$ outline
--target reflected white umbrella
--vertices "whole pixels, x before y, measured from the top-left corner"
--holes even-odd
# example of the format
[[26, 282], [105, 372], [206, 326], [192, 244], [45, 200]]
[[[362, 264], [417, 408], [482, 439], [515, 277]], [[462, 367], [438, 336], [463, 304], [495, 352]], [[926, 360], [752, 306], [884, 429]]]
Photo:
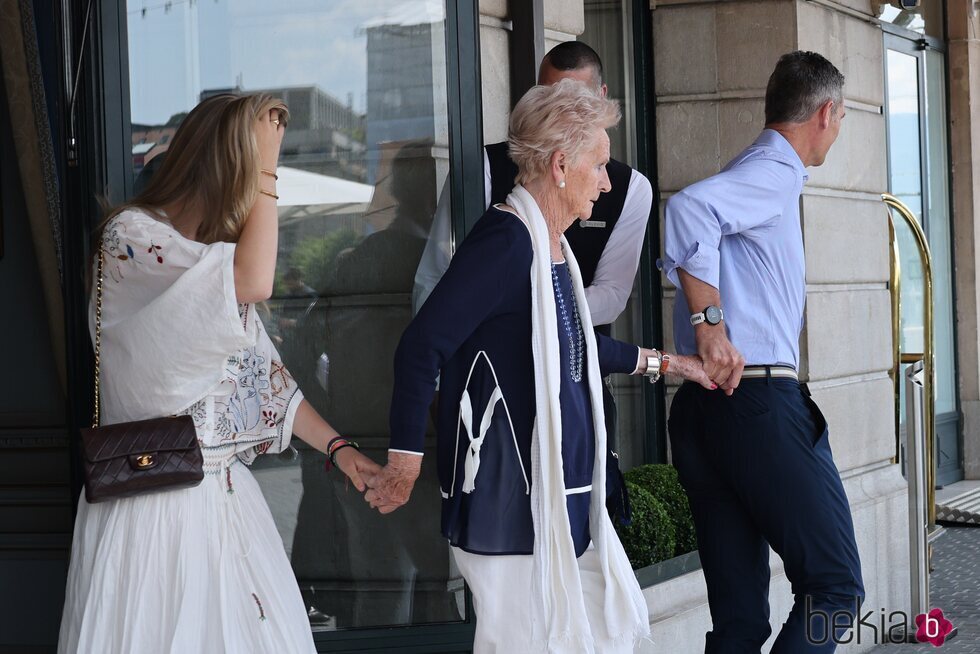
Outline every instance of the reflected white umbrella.
[[280, 165], [277, 169], [278, 176], [277, 189], [279, 196], [280, 225], [285, 226], [313, 216], [321, 217], [331, 215], [365, 213], [374, 193], [374, 187], [370, 185]]

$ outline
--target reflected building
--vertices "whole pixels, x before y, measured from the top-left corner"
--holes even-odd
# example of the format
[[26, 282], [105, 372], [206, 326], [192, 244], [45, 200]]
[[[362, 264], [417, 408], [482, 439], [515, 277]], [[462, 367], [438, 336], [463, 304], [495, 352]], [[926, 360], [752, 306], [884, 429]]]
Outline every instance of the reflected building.
[[[362, 25], [359, 31], [367, 37], [367, 142], [372, 144], [397, 143], [419, 139], [438, 139], [437, 118], [444, 123], [445, 113], [445, 62], [443, 29], [444, 11], [441, 2], [426, 1], [402, 4], [382, 17]], [[373, 171], [380, 161], [381, 153], [375, 150], [369, 157]]]
[[250, 91], [267, 93], [281, 98], [290, 109], [290, 121], [283, 140], [279, 165], [297, 168], [324, 175], [360, 182], [368, 182], [367, 171], [364, 161], [367, 148], [365, 140], [365, 116], [352, 108], [353, 99], [349, 94], [345, 103], [315, 85], [292, 87], [254, 89]]
[[[133, 124], [131, 138], [132, 142], [133, 170], [134, 174], [138, 176], [146, 165], [155, 157], [166, 150], [175, 133], [180, 121], [172, 118], [166, 125], [153, 125]], [[178, 116], [182, 119], [183, 115]]]

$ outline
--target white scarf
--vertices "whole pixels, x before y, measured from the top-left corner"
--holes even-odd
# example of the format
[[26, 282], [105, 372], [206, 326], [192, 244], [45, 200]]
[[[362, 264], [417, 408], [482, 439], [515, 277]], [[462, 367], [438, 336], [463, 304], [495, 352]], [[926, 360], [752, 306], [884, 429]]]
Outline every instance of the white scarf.
[[[560, 237], [572, 282], [586, 343], [588, 379], [595, 435], [595, 450], [590, 509], [590, 532], [601, 566], [604, 584], [603, 609], [604, 625], [589, 624], [568, 516], [562, 462], [561, 410], [560, 405], [561, 370], [555, 298], [553, 293], [551, 251], [546, 221], [536, 201], [522, 185], [517, 185], [505, 202], [516, 210], [530, 233], [533, 250], [531, 272], [532, 352], [534, 361], [536, 417], [532, 435], [532, 473], [531, 504], [534, 529], [532, 596], [532, 638], [545, 651], [582, 651], [593, 654], [596, 640], [630, 644], [649, 635], [648, 609], [633, 570], [611, 522], [605, 506], [606, 437], [597, 346], [578, 265], [564, 237]], [[606, 634], [593, 633], [593, 628], [604, 626]]]

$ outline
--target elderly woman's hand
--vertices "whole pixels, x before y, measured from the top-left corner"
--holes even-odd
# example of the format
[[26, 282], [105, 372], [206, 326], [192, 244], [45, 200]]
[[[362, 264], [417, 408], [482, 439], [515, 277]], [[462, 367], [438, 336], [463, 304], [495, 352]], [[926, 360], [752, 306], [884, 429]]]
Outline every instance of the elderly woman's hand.
[[700, 358], [696, 356], [673, 354], [670, 357], [670, 362], [666, 374], [680, 377], [686, 380], [695, 382], [710, 390], [716, 390], [717, 386], [708, 376], [705, 372]]
[[420, 474], [422, 458], [421, 456], [396, 452], [389, 452], [388, 464], [375, 475], [366, 479], [369, 489], [365, 495], [365, 499], [372, 508], [377, 508], [381, 514], [387, 514], [407, 503], [416, 480]]
[[[697, 356], [662, 353], [669, 356], [669, 363], [664, 374], [677, 377], [697, 383], [710, 390], [716, 390], [717, 386], [704, 371], [702, 360]], [[645, 369], [645, 361], [647, 356], [657, 356], [658, 351], [641, 347], [638, 366], [633, 374], [642, 374]]]

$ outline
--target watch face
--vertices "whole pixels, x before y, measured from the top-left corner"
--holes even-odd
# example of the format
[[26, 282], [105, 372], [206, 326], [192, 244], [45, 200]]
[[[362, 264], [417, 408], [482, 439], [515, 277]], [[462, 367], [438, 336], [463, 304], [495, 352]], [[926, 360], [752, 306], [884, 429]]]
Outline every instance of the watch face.
[[722, 319], [722, 313], [719, 307], [714, 306], [710, 306], [705, 309], [704, 314], [707, 322], [712, 325], [716, 325], [720, 323]]

